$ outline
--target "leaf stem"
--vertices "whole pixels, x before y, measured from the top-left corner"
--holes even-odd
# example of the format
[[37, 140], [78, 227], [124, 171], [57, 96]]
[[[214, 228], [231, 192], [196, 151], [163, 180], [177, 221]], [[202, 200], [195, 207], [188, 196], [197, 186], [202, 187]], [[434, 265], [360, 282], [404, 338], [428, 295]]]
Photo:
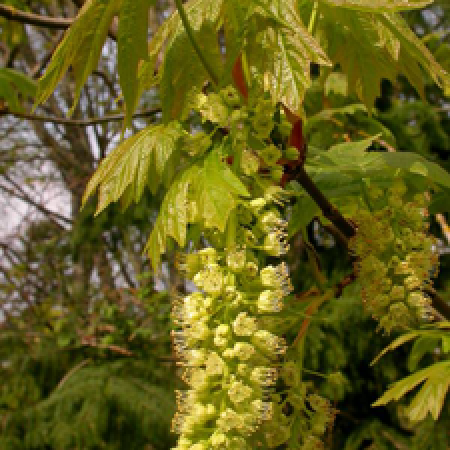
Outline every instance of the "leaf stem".
[[190, 41], [194, 49], [202, 63], [210, 78], [214, 85], [218, 86], [218, 77], [215, 73], [214, 69], [204, 55], [194, 36], [194, 32], [190, 24], [182, 3], [182, 0], [175, 0], [175, 3], [182, 22], [185, 30]]

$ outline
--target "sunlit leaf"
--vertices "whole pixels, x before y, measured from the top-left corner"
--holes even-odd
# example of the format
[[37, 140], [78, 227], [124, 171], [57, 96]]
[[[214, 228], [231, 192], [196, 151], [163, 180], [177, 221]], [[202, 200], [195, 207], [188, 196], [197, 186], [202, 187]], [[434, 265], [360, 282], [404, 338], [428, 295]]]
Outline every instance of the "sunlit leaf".
[[150, 126], [123, 142], [103, 160], [99, 167], [90, 180], [86, 188], [83, 199], [83, 204], [99, 187], [99, 201], [97, 209], [97, 214], [103, 210], [110, 202], [118, 201], [127, 189], [133, 200], [138, 202], [147, 184], [154, 193], [161, 181], [166, 164], [176, 147], [177, 140], [182, 135], [182, 130], [178, 122], [165, 125]]

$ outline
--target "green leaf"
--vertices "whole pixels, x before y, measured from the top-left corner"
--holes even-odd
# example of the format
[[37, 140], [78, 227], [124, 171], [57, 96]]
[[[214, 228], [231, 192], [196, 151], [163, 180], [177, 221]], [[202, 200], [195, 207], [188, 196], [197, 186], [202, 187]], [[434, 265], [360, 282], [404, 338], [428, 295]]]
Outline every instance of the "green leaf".
[[433, 0], [320, 0], [331, 5], [344, 8], [356, 9], [361, 11], [384, 12], [401, 11], [403, 10], [423, 8], [432, 3], [433, 3]]
[[450, 360], [436, 363], [429, 367], [421, 370], [397, 382], [376, 401], [372, 406], [380, 406], [385, 405], [393, 400], [399, 400], [407, 393], [426, 380], [426, 382], [414, 399], [408, 409], [409, 418], [413, 421], [419, 421], [425, 418], [429, 411], [433, 418], [437, 420], [443, 405], [450, 382]]
[[431, 336], [423, 335], [415, 341], [408, 358], [408, 369], [411, 373], [416, 370], [420, 361], [421, 361], [425, 354], [433, 352], [439, 345], [440, 336], [431, 337]]
[[209, 228], [216, 228], [223, 232], [229, 216], [236, 206], [238, 197], [250, 197], [246, 188], [225, 163], [220, 160], [216, 152], [212, 152], [205, 160], [201, 177], [195, 187], [196, 191], [194, 195], [199, 208], [199, 219], [204, 219], [204, 225]]
[[386, 354], [386, 353], [399, 347], [405, 343], [410, 341], [414, 339], [421, 334], [417, 331], [414, 332], [412, 332], [404, 334], [399, 337], [392, 342], [372, 361], [370, 365], [372, 366], [378, 362], [380, 358]]
[[82, 87], [90, 73], [96, 68], [112, 19], [119, 9], [121, 4], [121, 0], [89, 0], [84, 4], [75, 21], [71, 26], [58, 46], [44, 75], [39, 81], [36, 101], [36, 105], [43, 103], [48, 99], [70, 66], [72, 66], [75, 80], [75, 87], [74, 104], [71, 109], [72, 113], [78, 101]]
[[165, 196], [149, 239], [146, 245], [145, 250], [149, 256], [155, 269], [160, 265], [160, 256], [165, 252], [167, 244], [167, 239], [171, 236], [181, 248], [186, 244], [186, 228], [190, 219], [195, 218], [195, 211], [196, 207], [195, 203], [189, 201], [188, 195], [190, 187], [196, 184], [198, 179], [201, 174], [201, 170], [197, 165], [193, 165], [182, 173], [173, 183]]
[[172, 237], [182, 248], [186, 243], [186, 228], [189, 223], [201, 222], [206, 228], [216, 228], [223, 232], [230, 214], [237, 205], [239, 197], [248, 197], [249, 193], [246, 188], [225, 163], [221, 161], [218, 151], [213, 150], [205, 159], [203, 165], [196, 164], [185, 170], [174, 182], [167, 193], [162, 204], [158, 217], [146, 246], [146, 250], [155, 268], [159, 266], [160, 256], [165, 252], [168, 238]]
[[138, 67], [140, 60], [145, 60], [148, 54], [147, 47], [148, 19], [149, 0], [122, 0], [118, 33], [118, 68], [119, 78], [125, 102], [126, 112], [124, 127], [125, 128], [131, 125], [132, 115], [136, 107], [138, 100]]
[[13, 69], [5, 68], [0, 68], [0, 99], [3, 99], [8, 104], [8, 108], [12, 111], [20, 111], [23, 109], [20, 104], [20, 96], [24, 99], [28, 97], [33, 98], [36, 94], [36, 85], [35, 81], [20, 72]]
[[416, 153], [402, 152], [391, 152], [387, 153], [381, 153], [383, 159], [388, 166], [394, 168], [400, 168], [410, 172], [421, 175], [430, 179], [430, 181], [446, 187], [450, 187], [450, 174], [437, 164], [426, 160], [426, 159]]
[[[186, 33], [182, 32], [174, 38], [167, 50], [162, 69], [160, 88], [160, 95], [162, 100], [163, 118], [166, 121], [179, 117], [185, 105], [187, 95], [193, 89], [201, 90], [204, 84], [209, 78], [208, 74], [203, 66]], [[194, 32], [195, 38], [208, 61], [220, 72], [221, 60], [216, 28], [212, 22], [204, 22], [199, 30]]]
[[[427, 72], [437, 84], [445, 90], [450, 90], [450, 81], [448, 73], [439, 65], [425, 46], [409, 27], [400, 15], [391, 12], [377, 13], [332, 6], [334, 1], [327, 1], [320, 4], [315, 26], [316, 33], [323, 48], [327, 48], [327, 54], [334, 64], [339, 64], [343, 73], [347, 75], [349, 91], [354, 92], [370, 110], [380, 92], [380, 84], [383, 77], [395, 82], [398, 75], [402, 74], [406, 76], [422, 97], [424, 96], [424, 84], [423, 69]], [[301, 0], [300, 6], [305, 18], [311, 14], [311, 3], [306, 0]], [[373, 7], [372, 12], [383, 3], [375, 1], [369, 2]], [[388, 2], [393, 5], [401, 2]], [[350, 46], [349, 43], [358, 43]], [[411, 4], [419, 2], [408, 2]]]
[[[303, 25], [297, 10], [296, 1], [279, 2], [278, 16], [290, 26], [280, 28], [277, 38], [276, 47], [279, 51], [274, 54], [273, 68], [266, 73], [265, 84], [268, 84], [268, 88], [275, 102], [281, 102], [295, 113], [301, 113], [304, 92], [310, 85], [310, 66], [311, 62], [331, 66], [329, 59], [318, 43]], [[277, 1], [272, 3], [276, 5]]]
[[450, 383], [450, 362], [438, 363], [425, 370], [428, 370], [428, 379], [413, 400], [407, 410], [407, 413], [411, 421], [415, 422], [423, 420], [429, 412], [430, 412], [434, 420], [438, 419], [443, 406], [444, 402]]
[[359, 158], [363, 158], [367, 155], [366, 150], [372, 145], [375, 140], [379, 138], [381, 134], [370, 137], [366, 139], [358, 141], [353, 141], [341, 143], [335, 145], [328, 150], [327, 155], [329, 158], [337, 164], [350, 164]]
[[292, 214], [288, 224], [288, 234], [289, 238], [305, 227], [310, 223], [313, 218], [321, 213], [320, 209], [314, 201], [308, 196], [304, 196], [299, 199], [294, 206], [292, 210]]
[[99, 201], [96, 214], [100, 213], [109, 203], [119, 200], [126, 190], [133, 200], [138, 202], [147, 184], [154, 193], [160, 184], [168, 160], [176, 149], [177, 141], [182, 134], [181, 126], [175, 122], [165, 125], [150, 126], [123, 142], [103, 160], [99, 167], [90, 180], [86, 188], [83, 198], [83, 205], [88, 199], [99, 187]]
[[399, 14], [384, 14], [380, 15], [380, 21], [392, 34], [398, 40], [400, 48], [399, 62], [403, 61], [402, 67], [402, 71], [417, 89], [417, 85], [405, 68], [412, 68], [418, 64], [424, 69], [437, 85], [443, 88], [445, 95], [450, 95], [450, 74], [444, 70], [435, 59], [431, 52], [427, 48], [424, 44], [409, 27], [406, 21]]
[[[165, 56], [162, 51], [166, 42], [170, 47], [176, 36], [184, 33], [184, 28], [177, 10], [175, 10], [171, 16], [160, 26], [150, 41], [148, 48], [148, 59], [142, 63], [139, 69], [139, 92], [152, 87], [162, 76], [155, 77], [156, 64], [159, 60], [163, 66]], [[184, 6], [190, 24], [194, 30], [199, 31], [204, 21], [216, 24], [219, 19], [222, 6], [223, 0], [213, 2], [209, 0], [190, 0]]]

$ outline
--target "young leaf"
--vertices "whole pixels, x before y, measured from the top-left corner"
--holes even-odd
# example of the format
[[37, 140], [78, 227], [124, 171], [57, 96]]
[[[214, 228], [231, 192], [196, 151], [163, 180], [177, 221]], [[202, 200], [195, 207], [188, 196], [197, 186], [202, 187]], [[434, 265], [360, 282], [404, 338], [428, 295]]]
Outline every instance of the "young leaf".
[[[185, 104], [187, 95], [191, 90], [196, 88], [200, 90], [209, 78], [208, 74], [203, 66], [188, 37], [186, 32], [182, 32], [171, 42], [166, 54], [162, 70], [160, 89], [160, 95], [162, 100], [163, 116], [164, 120], [166, 121], [179, 117]], [[195, 33], [195, 38], [203, 53], [213, 67], [220, 70], [221, 64], [221, 59], [217, 36], [217, 32], [213, 23], [209, 22], [204, 22], [199, 30]]]
[[182, 135], [182, 128], [176, 121], [166, 125], [150, 126], [123, 142], [103, 160], [99, 167], [90, 180], [86, 188], [83, 198], [83, 204], [99, 187], [99, 201], [96, 214], [100, 213], [110, 203], [118, 200], [128, 188], [128, 193], [134, 201], [138, 202], [147, 184], [154, 193], [160, 183], [167, 162], [171, 155], [175, 151], [178, 138]]
[[362, 11], [383, 12], [401, 11], [403, 10], [424, 8], [425, 7], [433, 2], [433, 0], [321, 0], [324, 2], [334, 6], [346, 8], [355, 9]]
[[[316, 33], [320, 38], [331, 60], [340, 65], [343, 72], [347, 75], [349, 90], [354, 92], [369, 109], [373, 106], [375, 99], [380, 93], [380, 83], [383, 78], [395, 81], [399, 74], [405, 75], [420, 94], [424, 96], [424, 82], [421, 70], [427, 71], [434, 81], [446, 90], [450, 91], [450, 84], [449, 75], [436, 61], [421, 41], [414, 34], [403, 19], [397, 13], [374, 13], [331, 6], [332, 1], [320, 4], [320, 14], [316, 19]], [[301, 0], [301, 8], [306, 18], [310, 5], [308, 1]], [[376, 0], [372, 4], [377, 5]]]
[[[162, 65], [164, 61], [164, 55], [160, 55], [163, 49], [165, 43], [169, 43], [169, 47], [176, 36], [185, 32], [177, 10], [175, 10], [169, 19], [163, 22], [150, 41], [148, 48], [148, 59], [142, 63], [139, 69], [139, 90], [140, 92], [154, 85], [156, 81], [155, 76], [155, 72], [158, 59], [160, 59]], [[201, 27], [204, 21], [216, 24], [219, 18], [223, 1], [197, 0], [191, 0], [185, 4], [185, 10], [190, 24], [194, 30], [198, 31]]]
[[371, 362], [371, 366], [377, 363], [381, 357], [385, 355], [386, 353], [399, 347], [405, 343], [410, 341], [414, 339], [421, 334], [417, 331], [413, 332], [412, 332], [404, 334], [399, 337], [392, 342]]
[[146, 246], [146, 250], [155, 268], [159, 266], [160, 256], [166, 249], [166, 239], [171, 236], [182, 248], [186, 242], [186, 228], [188, 224], [201, 221], [206, 228], [216, 228], [223, 232], [229, 216], [236, 206], [238, 197], [248, 197], [249, 193], [246, 188], [232, 172], [227, 165], [220, 160], [217, 152], [213, 151], [206, 157], [202, 166], [196, 164], [190, 167], [176, 179], [165, 196], [157, 219]]
[[24, 98], [28, 97], [33, 98], [36, 93], [36, 83], [31, 79], [19, 71], [7, 68], [0, 68], [0, 99], [3, 99], [8, 104], [8, 108], [12, 111], [21, 111], [22, 109], [20, 102], [20, 96]]
[[249, 194], [246, 188], [232, 172], [226, 164], [221, 161], [216, 153], [212, 152], [205, 160], [201, 178], [197, 183], [196, 190], [194, 199], [198, 205], [199, 213], [199, 218], [204, 220], [205, 226], [209, 228], [216, 228], [223, 232], [229, 216], [236, 206], [238, 197], [248, 197]]
[[148, 0], [123, 0], [120, 15], [118, 34], [118, 70], [120, 82], [125, 102], [126, 109], [125, 128], [131, 125], [131, 119], [138, 100], [138, 65], [140, 60], [145, 60], [147, 56], [148, 10], [149, 4]]
[[66, 33], [63, 39], [56, 50], [48, 67], [43, 77], [39, 80], [36, 101], [36, 105], [43, 103], [48, 99], [70, 66], [72, 66], [75, 79], [75, 88], [74, 103], [71, 110], [72, 113], [78, 101], [82, 87], [90, 73], [97, 67], [98, 60], [113, 17], [120, 8], [121, 0], [92, 0], [85, 2], [75, 21]]
[[423, 420], [429, 412], [436, 421], [442, 409], [446, 394], [450, 384], [450, 360], [436, 363], [429, 367], [421, 370], [397, 382], [376, 401], [372, 406], [380, 406], [385, 405], [393, 400], [399, 400], [407, 393], [426, 380], [427, 381], [413, 400], [408, 409], [408, 416], [413, 422]]
[[189, 220], [195, 213], [196, 203], [190, 202], [188, 196], [190, 187], [196, 184], [201, 170], [197, 165], [193, 165], [182, 173], [172, 184], [165, 196], [155, 223], [145, 249], [155, 269], [160, 265], [160, 257], [165, 251], [168, 237], [172, 237], [177, 242], [179, 246], [183, 247], [186, 242], [186, 230]]

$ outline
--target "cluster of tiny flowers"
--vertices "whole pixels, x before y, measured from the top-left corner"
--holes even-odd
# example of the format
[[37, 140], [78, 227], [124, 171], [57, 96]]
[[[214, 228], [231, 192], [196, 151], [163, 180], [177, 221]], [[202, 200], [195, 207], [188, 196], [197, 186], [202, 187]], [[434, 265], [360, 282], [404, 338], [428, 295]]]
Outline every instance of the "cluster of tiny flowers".
[[[177, 265], [191, 276], [199, 291], [175, 300], [173, 304], [172, 314], [175, 327], [172, 333], [173, 343], [185, 383], [189, 386], [188, 390], [177, 393], [178, 409], [172, 423], [173, 431], [180, 434], [176, 450], [234, 449], [250, 449], [248, 439], [263, 422], [272, 418], [273, 406], [270, 400], [270, 390], [276, 382], [278, 374], [273, 365], [286, 350], [285, 340], [262, 328], [259, 320], [260, 314], [275, 313], [282, 309], [283, 297], [292, 291], [287, 267], [284, 263], [260, 267], [254, 251], [265, 250], [268, 255], [282, 256], [287, 250], [284, 234], [285, 224], [274, 211], [264, 211], [268, 202], [262, 198], [248, 206], [248, 210], [260, 219], [251, 231], [253, 247], [248, 247], [243, 243], [241, 247], [216, 249], [211, 247], [181, 257]], [[267, 238], [276, 232], [277, 239]], [[246, 227], [240, 226], [243, 236]]]
[[438, 263], [437, 253], [433, 249], [435, 240], [427, 234], [427, 224], [424, 218], [424, 209], [427, 203], [424, 195], [416, 195], [412, 201], [406, 202], [402, 199], [408, 191], [403, 183], [396, 183], [386, 193], [377, 188], [371, 188], [369, 195], [372, 212], [361, 209], [356, 220], [358, 228], [356, 236], [350, 240], [349, 246], [357, 258], [356, 269], [363, 284], [362, 295], [365, 306], [375, 319], [379, 320], [379, 326], [389, 333], [394, 328], [407, 328], [430, 317], [430, 300], [423, 289], [429, 284], [432, 273], [436, 271]]

